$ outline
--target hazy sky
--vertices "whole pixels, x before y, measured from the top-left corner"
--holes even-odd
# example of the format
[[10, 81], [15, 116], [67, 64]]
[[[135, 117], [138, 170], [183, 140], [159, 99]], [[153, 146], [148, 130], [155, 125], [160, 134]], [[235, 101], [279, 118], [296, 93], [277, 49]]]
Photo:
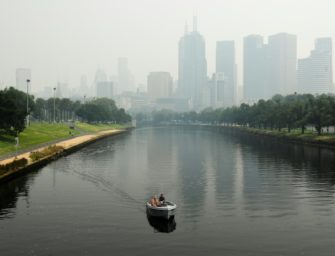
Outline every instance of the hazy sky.
[[329, 0], [0, 0], [0, 83], [15, 85], [15, 68], [20, 67], [32, 68], [32, 85], [34, 89], [44, 86], [54, 86], [57, 80], [69, 82], [70, 86], [79, 86], [80, 75], [87, 75], [87, 79], [91, 82], [98, 67], [103, 68], [109, 76], [117, 74], [117, 57], [128, 57], [130, 69], [134, 74], [137, 83], [146, 83], [146, 76], [151, 71], [169, 71], [177, 79], [178, 57], [178, 40], [183, 35], [186, 20], [191, 28], [193, 15], [198, 14], [198, 30], [205, 37], [207, 50], [208, 76], [215, 70], [215, 45], [217, 40], [236, 40], [239, 78], [239, 84], [241, 84], [242, 44], [243, 37], [249, 34], [260, 34], [266, 36], [280, 32], [294, 33], [298, 35], [298, 57], [306, 57], [313, 46], [315, 37], [328, 36], [335, 38], [335, 0]]

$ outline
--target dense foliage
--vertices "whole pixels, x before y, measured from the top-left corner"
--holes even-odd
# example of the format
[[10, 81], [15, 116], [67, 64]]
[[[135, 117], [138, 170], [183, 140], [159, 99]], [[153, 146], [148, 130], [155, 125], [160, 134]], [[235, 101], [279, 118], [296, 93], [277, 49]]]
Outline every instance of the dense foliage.
[[124, 109], [117, 108], [113, 100], [105, 98], [94, 99], [83, 104], [79, 101], [72, 101], [66, 98], [61, 99], [57, 98], [50, 98], [46, 100], [39, 98], [35, 100], [33, 96], [28, 95], [29, 108], [27, 114], [27, 94], [11, 87], [0, 91], [0, 133], [16, 136], [25, 129], [26, 123], [26, 118], [28, 114], [35, 120], [51, 122], [60, 122], [81, 119], [79, 120], [95, 123], [125, 123], [131, 121], [131, 116], [126, 113]]
[[34, 100], [32, 96], [28, 96], [29, 106], [28, 113], [27, 112], [27, 94], [18, 90], [17, 90], [12, 87], [0, 91], [0, 132], [6, 134], [15, 135], [23, 131], [25, 127], [25, 122], [27, 114], [30, 113], [34, 108]]
[[125, 123], [131, 121], [131, 116], [127, 114], [124, 109], [118, 109], [115, 104], [113, 100], [106, 98], [98, 98], [80, 106], [76, 113], [80, 117], [89, 122], [104, 122]]
[[307, 125], [315, 127], [318, 134], [322, 134], [322, 129], [331, 126], [335, 126], [335, 97], [332, 95], [323, 95], [315, 96], [308, 94], [299, 95], [295, 94], [286, 96], [276, 95], [268, 100], [260, 100], [256, 103], [251, 105], [243, 103], [238, 107], [234, 107], [222, 109], [213, 109], [209, 108], [205, 109], [199, 113], [194, 112], [178, 113], [172, 111], [164, 110], [153, 112], [150, 116], [143, 114], [139, 114], [135, 117], [138, 123], [152, 122], [157, 124], [166, 122], [173, 123], [196, 123], [198, 122], [212, 124], [238, 125], [264, 129], [278, 129], [279, 131], [285, 128], [290, 132], [292, 128], [299, 128], [303, 134]]

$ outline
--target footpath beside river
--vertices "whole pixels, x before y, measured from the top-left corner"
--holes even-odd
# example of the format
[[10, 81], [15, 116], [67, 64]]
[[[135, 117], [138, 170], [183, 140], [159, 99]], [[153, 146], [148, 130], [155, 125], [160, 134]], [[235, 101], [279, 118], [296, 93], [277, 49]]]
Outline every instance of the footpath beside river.
[[[28, 160], [27, 164], [23, 167], [19, 168], [15, 168], [2, 174], [0, 173], [0, 183], [7, 180], [17, 176], [25, 172], [29, 171], [44, 165], [53, 160], [59, 157], [70, 153], [83, 147], [88, 144], [92, 143], [103, 138], [123, 133], [127, 131], [127, 129], [112, 129], [98, 132], [93, 134], [88, 134], [72, 138], [50, 145], [41, 147], [33, 150], [29, 150], [16, 156], [10, 157], [0, 161], [0, 166], [3, 165], [3, 166], [12, 162], [15, 160], [26, 159]], [[31, 152], [40, 152], [46, 149], [51, 146], [56, 146], [62, 148], [61, 152], [56, 152], [53, 154], [44, 157], [35, 161], [30, 158]]]

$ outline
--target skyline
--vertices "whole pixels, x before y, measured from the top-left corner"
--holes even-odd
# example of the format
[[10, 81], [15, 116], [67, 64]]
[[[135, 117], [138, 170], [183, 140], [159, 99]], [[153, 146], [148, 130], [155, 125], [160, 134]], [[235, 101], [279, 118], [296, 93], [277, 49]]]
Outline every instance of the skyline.
[[139, 83], [146, 84], [146, 77], [150, 72], [161, 71], [171, 72], [173, 79], [177, 79], [178, 63], [178, 41], [183, 36], [186, 19], [191, 31], [192, 17], [196, 13], [198, 17], [198, 31], [205, 37], [208, 68], [207, 76], [215, 72], [215, 46], [217, 41], [234, 40], [236, 47], [236, 57], [238, 80], [237, 85], [242, 85], [242, 72], [243, 38], [250, 34], [258, 34], [266, 38], [270, 35], [285, 32], [297, 35], [298, 58], [307, 58], [314, 45], [314, 40], [319, 37], [334, 37], [335, 33], [331, 26], [335, 20], [332, 16], [331, 7], [335, 5], [330, 1], [306, 1], [302, 4], [288, 1], [260, 0], [242, 4], [242, 0], [222, 2], [213, 0], [204, 2], [194, 0], [191, 7], [184, 2], [143, 0], [139, 3], [130, 0], [122, 1], [79, 1], [75, 0], [67, 1], [61, 0], [56, 3], [44, 3], [40, 0], [20, 1], [5, 1], [0, 3], [3, 14], [0, 18], [0, 29], [4, 38], [0, 42], [0, 81], [8, 85], [15, 85], [15, 68], [30, 68], [32, 72], [32, 88], [41, 90], [43, 86], [54, 86], [58, 81], [67, 82], [71, 88], [79, 87], [81, 75], [86, 75], [89, 86], [93, 82], [96, 69], [104, 69], [109, 77], [117, 75], [117, 62], [120, 57], [128, 58], [129, 68], [134, 75], [137, 87]]

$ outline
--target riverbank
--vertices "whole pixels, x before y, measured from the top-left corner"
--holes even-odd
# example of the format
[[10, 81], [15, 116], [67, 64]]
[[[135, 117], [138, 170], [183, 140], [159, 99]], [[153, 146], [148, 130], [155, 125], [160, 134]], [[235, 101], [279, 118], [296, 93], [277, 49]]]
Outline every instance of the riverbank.
[[[22, 174], [40, 167], [60, 157], [71, 153], [89, 144], [106, 137], [113, 136], [126, 132], [130, 129], [114, 129], [112, 130], [108, 130], [97, 132], [92, 134], [88, 134], [61, 141], [47, 146], [43, 146], [39, 148], [11, 157], [5, 159], [0, 161], [0, 165], [4, 166], [16, 160], [27, 159], [27, 164], [23, 167], [15, 168], [11, 170], [7, 171], [3, 173], [0, 172], [0, 183], [8, 180]], [[31, 154], [34, 152], [42, 152], [52, 147], [56, 147], [60, 149], [51, 154], [34, 161], [31, 158]]]
[[266, 137], [278, 140], [284, 142], [294, 143], [298, 143], [307, 145], [327, 148], [331, 149], [335, 149], [335, 135], [329, 134], [318, 135], [314, 132], [308, 131], [303, 134], [299, 131], [291, 131], [290, 133], [286, 131], [281, 131], [281, 132], [273, 130], [266, 130], [237, 126], [216, 126], [221, 129], [228, 132], [239, 133], [250, 134], [250, 135]]
[[40, 147], [45, 146], [63, 141], [77, 136], [89, 134], [106, 130], [119, 129], [124, 129], [128, 126], [113, 124], [91, 124], [79, 122], [76, 122], [72, 128], [69, 127], [74, 124], [64, 123], [32, 122], [30, 126], [25, 129], [19, 136], [19, 142], [17, 148], [16, 145], [15, 137], [7, 135], [0, 135], [0, 161], [15, 155], [40, 148]]

